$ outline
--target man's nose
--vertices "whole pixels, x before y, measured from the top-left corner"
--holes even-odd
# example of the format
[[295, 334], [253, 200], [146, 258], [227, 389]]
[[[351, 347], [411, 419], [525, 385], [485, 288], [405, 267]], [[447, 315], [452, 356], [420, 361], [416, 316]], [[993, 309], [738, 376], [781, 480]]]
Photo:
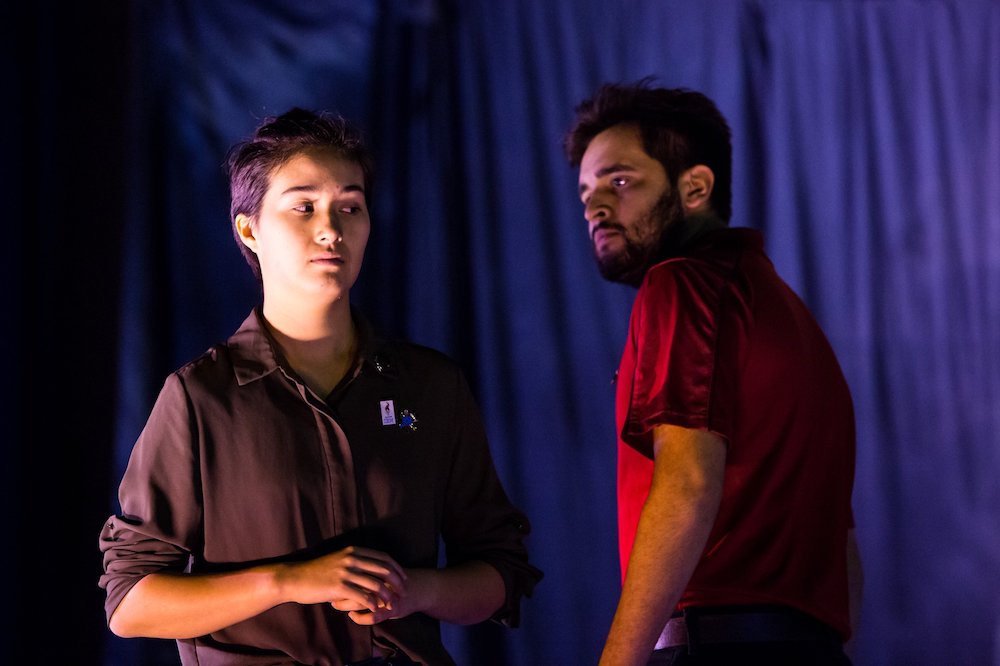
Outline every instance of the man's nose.
[[604, 198], [594, 195], [588, 201], [585, 206], [584, 217], [588, 222], [593, 223], [605, 220], [610, 217], [610, 208], [607, 201]]

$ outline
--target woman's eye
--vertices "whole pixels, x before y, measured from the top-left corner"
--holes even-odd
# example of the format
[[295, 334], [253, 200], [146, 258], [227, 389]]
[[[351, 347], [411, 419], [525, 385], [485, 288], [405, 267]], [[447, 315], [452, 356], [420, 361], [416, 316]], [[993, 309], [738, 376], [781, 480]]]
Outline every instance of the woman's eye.
[[342, 212], [353, 215], [362, 212], [362, 207], [355, 205], [351, 205], [341, 208]]
[[301, 213], [312, 213], [314, 209], [313, 208], [313, 204], [310, 202], [303, 202], [293, 207], [293, 211], [294, 210]]

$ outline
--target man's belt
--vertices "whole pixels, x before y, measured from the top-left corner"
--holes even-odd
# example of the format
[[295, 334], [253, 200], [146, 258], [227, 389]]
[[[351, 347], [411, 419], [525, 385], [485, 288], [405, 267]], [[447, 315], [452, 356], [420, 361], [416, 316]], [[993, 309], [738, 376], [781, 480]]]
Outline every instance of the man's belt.
[[803, 641], [840, 642], [833, 629], [809, 616], [790, 609], [762, 610], [718, 610], [706, 608], [688, 608], [683, 614], [668, 621], [655, 646], [657, 650], [671, 647], [727, 643]]

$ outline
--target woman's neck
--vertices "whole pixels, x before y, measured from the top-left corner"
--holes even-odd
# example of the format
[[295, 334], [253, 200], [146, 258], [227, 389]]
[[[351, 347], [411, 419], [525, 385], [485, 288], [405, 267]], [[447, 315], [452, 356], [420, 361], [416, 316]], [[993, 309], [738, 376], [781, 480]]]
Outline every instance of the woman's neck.
[[266, 297], [262, 311], [267, 326], [286, 360], [292, 368], [319, 397], [325, 398], [353, 366], [357, 348], [357, 335], [351, 316], [349, 304], [343, 300], [322, 308], [290, 307], [268, 302]]

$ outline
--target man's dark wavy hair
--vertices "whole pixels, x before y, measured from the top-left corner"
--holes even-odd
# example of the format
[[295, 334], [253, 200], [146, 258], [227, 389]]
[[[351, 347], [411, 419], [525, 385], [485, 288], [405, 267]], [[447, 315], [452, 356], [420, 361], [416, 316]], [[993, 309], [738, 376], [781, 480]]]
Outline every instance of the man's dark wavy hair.
[[227, 156], [225, 167], [230, 185], [230, 222], [237, 244], [258, 280], [261, 276], [258, 257], [239, 239], [235, 226], [235, 217], [241, 213], [256, 221], [273, 172], [297, 154], [314, 149], [328, 150], [360, 166], [363, 173], [366, 205], [370, 208], [374, 170], [374, 163], [360, 130], [342, 116], [328, 112], [314, 112], [295, 107], [280, 115], [267, 117], [258, 125], [251, 137], [232, 146]]
[[732, 212], [732, 160], [731, 133], [727, 122], [712, 100], [701, 93], [683, 88], [653, 88], [649, 77], [634, 83], [608, 83], [600, 86], [592, 97], [580, 103], [575, 109], [575, 123], [563, 139], [566, 155], [572, 167], [578, 167], [589, 144], [596, 135], [609, 128], [621, 124], [635, 124], [639, 129], [645, 152], [664, 165], [671, 187], [675, 187], [681, 173], [692, 166], [703, 163], [713, 171], [715, 178], [711, 199], [713, 210], [723, 220], [728, 222]]

